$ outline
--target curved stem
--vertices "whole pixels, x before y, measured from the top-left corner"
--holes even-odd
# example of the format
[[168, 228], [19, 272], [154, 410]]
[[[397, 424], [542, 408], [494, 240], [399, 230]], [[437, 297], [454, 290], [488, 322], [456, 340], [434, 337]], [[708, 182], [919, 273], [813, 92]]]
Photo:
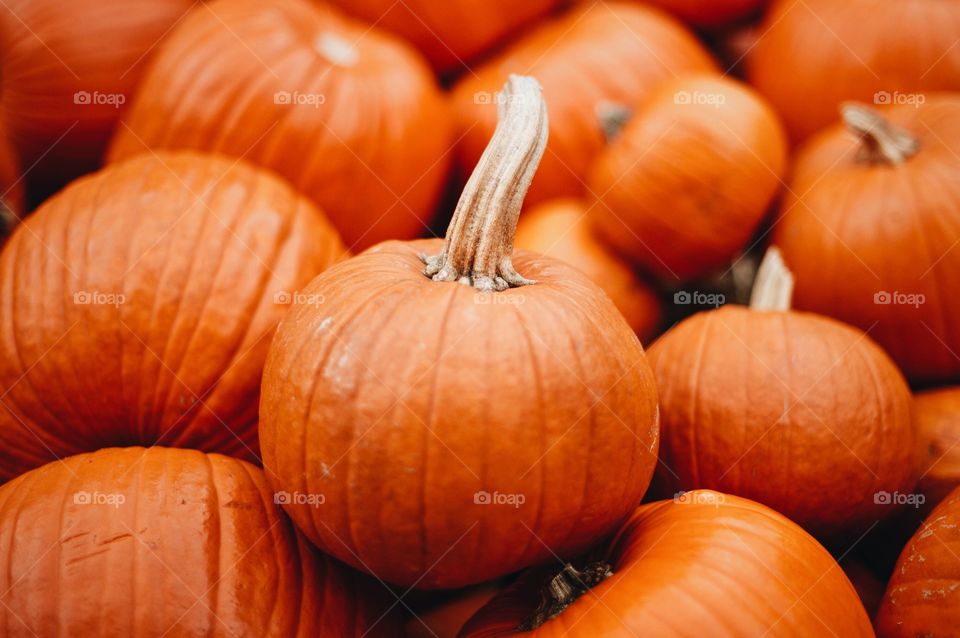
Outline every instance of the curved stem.
[[783, 260], [780, 251], [772, 245], [767, 251], [759, 267], [750, 299], [750, 308], [758, 310], [788, 311], [791, 307], [791, 301], [794, 284], [794, 277]]
[[877, 111], [859, 103], [849, 102], [841, 106], [842, 120], [849, 130], [860, 136], [863, 143], [858, 156], [861, 161], [872, 163], [886, 163], [896, 165], [901, 164], [917, 153], [920, 145], [918, 139], [906, 130], [891, 124]]
[[444, 247], [438, 256], [421, 256], [426, 265], [424, 273], [435, 281], [457, 281], [483, 291], [504, 290], [509, 287], [536, 283], [517, 274], [512, 265], [513, 240], [522, 203], [546, 147], [548, 132], [547, 110], [538, 82], [532, 77], [511, 75], [503, 90], [498, 96], [498, 123], [492, 138], [465, 187], [447, 231]]

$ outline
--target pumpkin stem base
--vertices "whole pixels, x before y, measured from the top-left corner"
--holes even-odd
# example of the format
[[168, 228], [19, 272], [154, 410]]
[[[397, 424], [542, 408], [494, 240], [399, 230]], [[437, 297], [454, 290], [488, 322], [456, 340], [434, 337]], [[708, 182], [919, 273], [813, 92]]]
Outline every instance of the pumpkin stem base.
[[587, 565], [583, 570], [578, 570], [569, 563], [556, 575], [551, 579], [542, 592], [542, 601], [533, 615], [518, 626], [517, 631], [528, 631], [538, 628], [546, 622], [560, 615], [567, 607], [593, 587], [607, 579], [613, 574], [611, 564], [600, 562], [596, 562]]

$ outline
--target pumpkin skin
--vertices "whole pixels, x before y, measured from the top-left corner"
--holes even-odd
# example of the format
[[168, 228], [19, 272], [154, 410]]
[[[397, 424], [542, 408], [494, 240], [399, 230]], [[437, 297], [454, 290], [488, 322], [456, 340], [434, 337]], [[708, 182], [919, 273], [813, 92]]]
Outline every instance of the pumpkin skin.
[[[960, 378], [960, 300], [954, 292], [960, 287], [960, 253], [954, 246], [960, 239], [960, 193], [955, 186], [960, 179], [960, 103], [955, 96], [930, 96], [921, 107], [901, 106], [878, 111], [887, 121], [909, 132], [920, 141], [916, 154], [897, 166], [857, 160], [861, 141], [837, 125], [821, 133], [797, 154], [773, 237], [790, 269], [797, 275], [794, 307], [826, 314], [867, 330], [887, 350], [910, 381], [927, 382]], [[923, 304], [892, 303], [894, 292], [924, 296]]]
[[112, 161], [153, 149], [197, 149], [241, 157], [280, 173], [325, 211], [350, 249], [361, 249], [388, 238], [410, 238], [421, 234], [429, 221], [448, 172], [450, 137], [449, 108], [424, 60], [405, 43], [340, 14], [325, 5], [298, 0], [280, 0], [265, 4], [257, 0], [216, 0], [187, 18], [161, 47], [111, 148]]
[[778, 191], [787, 161], [786, 137], [777, 116], [761, 97], [742, 84], [721, 77], [694, 76], [666, 82], [654, 92], [592, 166], [589, 182], [591, 192], [598, 194], [590, 214], [600, 236], [626, 258], [662, 278], [685, 279], [700, 277], [730, 262], [750, 240]]
[[460, 140], [457, 147], [458, 161], [466, 172], [475, 166], [495, 127], [497, 110], [492, 97], [510, 73], [524, 73], [535, 76], [541, 84], [548, 105], [551, 130], [548, 148], [527, 197], [527, 206], [555, 197], [581, 195], [590, 164], [605, 145], [604, 134], [597, 111], [609, 102], [635, 106], [660, 82], [681, 73], [715, 71], [716, 66], [709, 54], [690, 32], [668, 15], [644, 5], [624, 2], [604, 2], [574, 8], [562, 15], [544, 22], [501, 53], [463, 78], [455, 87], [453, 97]]
[[957, 553], [960, 549], [960, 489], [955, 489], [933, 511], [903, 550], [895, 568], [876, 619], [877, 635], [882, 638], [955, 635], [960, 618], [960, 564], [957, 560]]
[[[855, 100], [877, 105], [936, 90], [960, 90], [960, 49], [954, 46], [960, 33], [960, 0], [919, 0], [905, 3], [873, 0], [812, 0], [799, 3], [789, 0], [779, 0], [769, 10], [758, 32], [760, 36], [747, 61], [750, 80], [771, 102], [783, 118], [792, 140], [798, 142], [835, 121], [838, 108], [842, 101]], [[917, 46], [918, 38], [922, 38], [923, 46]]]
[[[734, 637], [769, 635], [799, 637], [826, 635], [873, 637], [872, 627], [855, 590], [828, 552], [799, 526], [765, 506], [737, 497], [699, 489], [675, 501], [660, 501], [639, 507], [611, 541], [599, 551], [614, 573], [567, 608], [558, 616], [526, 635], [533, 637], [700, 636]], [[471, 618], [459, 636], [463, 638], [487, 638], [514, 635], [516, 628], [538, 606], [543, 570], [532, 570]]]
[[914, 395], [912, 407], [913, 420], [917, 433], [917, 446], [919, 461], [917, 469], [919, 477], [915, 492], [923, 494], [926, 499], [919, 511], [926, 514], [960, 484], [960, 387], [951, 387], [921, 392]]
[[58, 0], [8, 0], [0, 13], [0, 115], [24, 167], [33, 167], [29, 175], [33, 187], [49, 193], [79, 174], [98, 168], [108, 142], [137, 85], [157, 43], [196, 3], [191, 0], [138, 0], [135, 12], [125, 0], [76, 0], [66, 4]]
[[691, 24], [702, 27], [720, 27], [742, 19], [758, 12], [766, 4], [766, 0], [650, 0], [651, 4], [658, 6]]
[[468, 70], [468, 64], [503, 41], [510, 34], [561, 4], [563, 0], [526, 0], [520, 3], [509, 0], [447, 0], [440, 2], [429, 0], [406, 0], [402, 4], [388, 0], [332, 0], [342, 10], [399, 35], [412, 42], [438, 72], [444, 75]]
[[60, 634], [100, 637], [144, 635], [191, 636], [329, 636], [398, 635], [393, 619], [378, 620], [374, 601], [358, 596], [344, 567], [313, 549], [277, 507], [262, 470], [237, 459], [195, 451], [155, 447], [106, 449], [57, 461], [34, 470], [0, 487], [0, 540], [3, 598], [0, 621], [4, 636], [47, 636]]
[[7, 479], [50, 460], [103, 447], [158, 443], [178, 447], [190, 447], [257, 459], [257, 390], [272, 330], [290, 303], [307, 302], [292, 294], [324, 268], [343, 256], [343, 247], [331, 226], [311, 203], [273, 175], [242, 162], [190, 153], [142, 156], [81, 179], [45, 203], [19, 227], [0, 254], [0, 386], [7, 389], [0, 405], [0, 477]]
[[607, 293], [641, 341], [645, 343], [657, 330], [660, 317], [660, 303], [655, 291], [640, 279], [629, 267], [610, 252], [595, 236], [586, 217], [588, 208], [579, 200], [559, 199], [543, 203], [524, 213], [519, 222], [514, 243], [516, 247], [536, 252], [565, 261], [579, 269]]
[[672, 492], [703, 487], [721, 490], [761, 502], [788, 516], [816, 536], [833, 540], [857, 534], [892, 510], [892, 506], [874, 503], [876, 492], [905, 492], [912, 486], [914, 433], [910, 421], [910, 394], [903, 377], [882, 350], [859, 330], [811, 313], [754, 310], [743, 306], [727, 306], [684, 319], [654, 343], [649, 354], [659, 387], [662, 422], [661, 462], [657, 478]]
[[[656, 462], [658, 415], [653, 377], [637, 339], [607, 296], [573, 266], [522, 250], [513, 254], [516, 269], [539, 283], [494, 293], [480, 293], [460, 283], [433, 281], [424, 275], [419, 254], [434, 254], [443, 246], [440, 240], [384, 243], [323, 273], [303, 291], [325, 297], [322, 307], [296, 306], [281, 320], [264, 369], [260, 417], [260, 437], [264, 463], [277, 490], [325, 494], [323, 508], [290, 504], [284, 508], [315, 544], [344, 561], [396, 584], [430, 589], [457, 587], [489, 580], [557, 554], [570, 556], [614, 529], [645, 493]], [[476, 493], [524, 496], [521, 505], [474, 503]]]

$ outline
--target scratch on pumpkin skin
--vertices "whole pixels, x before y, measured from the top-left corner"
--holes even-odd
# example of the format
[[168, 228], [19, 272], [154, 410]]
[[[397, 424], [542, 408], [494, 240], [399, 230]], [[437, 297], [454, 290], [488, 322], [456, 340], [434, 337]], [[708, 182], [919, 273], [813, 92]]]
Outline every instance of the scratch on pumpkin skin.
[[66, 563], [67, 567], [89, 559], [106, 553], [110, 551], [109, 547], [102, 550], [79, 556], [68, 560]]

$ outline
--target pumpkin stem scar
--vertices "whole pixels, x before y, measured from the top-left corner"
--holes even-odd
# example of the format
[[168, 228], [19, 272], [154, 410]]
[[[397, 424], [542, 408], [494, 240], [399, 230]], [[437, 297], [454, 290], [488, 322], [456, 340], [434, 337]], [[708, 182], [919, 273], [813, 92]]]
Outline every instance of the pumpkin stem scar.
[[529, 631], [537, 628], [562, 613], [566, 608], [590, 589], [613, 575], [611, 565], [601, 562], [589, 563], [581, 572], [568, 563], [561, 571], [552, 578], [543, 589], [541, 603], [531, 617], [526, 620], [517, 627], [517, 631]]
[[909, 132], [888, 122], [879, 112], [859, 103], [848, 102], [841, 106], [842, 120], [849, 130], [860, 137], [862, 144], [857, 159], [872, 164], [883, 163], [898, 165], [903, 163], [918, 152], [920, 145], [919, 140]]
[[788, 311], [791, 307], [791, 302], [794, 285], [794, 276], [787, 267], [778, 248], [771, 246], [767, 251], [759, 267], [750, 299], [750, 308], [756, 310]]
[[536, 78], [512, 74], [498, 97], [498, 123], [493, 135], [464, 189], [448, 228], [443, 249], [437, 256], [420, 255], [425, 264], [424, 274], [437, 282], [460, 282], [482, 291], [496, 291], [536, 283], [517, 273], [512, 264], [513, 241], [522, 203], [545, 150], [548, 136], [547, 108]]
[[634, 114], [633, 109], [621, 103], [606, 101], [601, 101], [596, 105], [595, 112], [606, 141], [609, 142], [617, 137]]

